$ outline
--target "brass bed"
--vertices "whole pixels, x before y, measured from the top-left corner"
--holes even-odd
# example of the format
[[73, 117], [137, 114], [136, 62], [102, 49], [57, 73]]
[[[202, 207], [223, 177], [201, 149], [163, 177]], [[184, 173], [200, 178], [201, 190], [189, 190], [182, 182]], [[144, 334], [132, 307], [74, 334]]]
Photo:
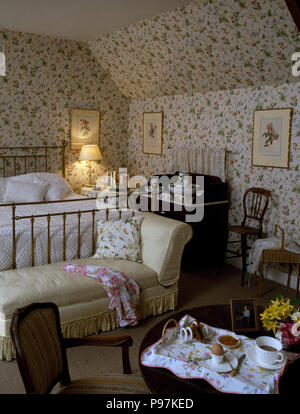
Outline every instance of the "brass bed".
[[[12, 257], [11, 264], [8, 268], [15, 268], [19, 267], [17, 261], [18, 237], [18, 223], [27, 221], [29, 227], [30, 240], [28, 244], [28, 249], [30, 248], [31, 261], [27, 264], [33, 266], [42, 264], [51, 263], [51, 237], [54, 235], [51, 232], [51, 225], [54, 218], [61, 218], [62, 234], [62, 260], [67, 260], [67, 235], [68, 229], [67, 224], [67, 217], [72, 218], [74, 226], [76, 220], [77, 234], [77, 258], [81, 258], [81, 234], [82, 216], [87, 217], [90, 222], [91, 256], [95, 251], [96, 230], [95, 221], [100, 212], [96, 207], [95, 198], [78, 198], [80, 197], [67, 200], [44, 201], [34, 202], [12, 203], [2, 203], [0, 206], [0, 215], [4, 208], [11, 208], [11, 217]], [[60, 146], [38, 146], [14, 147], [0, 147], [0, 175], [5, 178], [35, 172], [57, 172], [57, 169], [52, 170], [51, 153], [55, 152], [56, 167], [58, 158], [57, 153], [61, 156], [59, 161], [62, 177], [65, 177], [65, 167], [66, 169], [65, 156], [66, 145], [64, 141]], [[36, 263], [35, 254], [35, 245], [36, 241], [35, 232], [35, 226], [38, 219], [41, 226], [41, 220], [45, 220], [43, 225], [47, 242], [47, 258], [45, 263]], [[51, 212], [45, 213], [44, 211], [39, 214], [19, 214], [18, 209], [22, 207], [36, 209], [37, 206], [52, 206], [50, 205], [62, 206], [60, 211]], [[84, 207], [74, 210], [66, 209], [67, 205], [77, 205], [77, 201]], [[109, 219], [109, 209], [102, 211], [102, 218]], [[121, 217], [122, 211], [115, 211], [115, 216]], [[91, 204], [92, 201], [94, 204], [93, 208], [87, 208], [86, 203]], [[5, 270], [1, 266], [0, 262], [0, 270]]]

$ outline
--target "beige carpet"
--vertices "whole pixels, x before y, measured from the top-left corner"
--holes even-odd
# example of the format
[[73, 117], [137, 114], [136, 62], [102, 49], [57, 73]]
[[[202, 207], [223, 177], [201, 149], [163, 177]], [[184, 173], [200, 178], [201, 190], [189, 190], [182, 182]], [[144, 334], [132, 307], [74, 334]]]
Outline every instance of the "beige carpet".
[[[264, 295], [260, 298], [257, 297], [257, 287], [240, 286], [240, 270], [230, 266], [226, 266], [222, 274], [218, 276], [215, 269], [211, 268], [201, 270], [201, 272], [190, 274], [186, 273], [182, 273], [180, 281], [180, 291], [178, 307], [175, 312], [203, 305], [220, 304], [224, 304], [229, 303], [230, 297], [235, 298], [257, 298], [257, 305], [267, 305], [269, 301], [277, 293], [281, 293], [286, 296], [293, 298], [295, 295], [295, 289], [288, 289], [284, 286], [269, 280], [264, 280], [263, 289]], [[91, 347], [81, 347], [68, 350], [68, 358], [70, 371], [72, 379], [83, 377], [95, 377], [104, 373], [122, 373], [121, 353], [120, 349], [99, 348]], [[138, 361], [138, 353], [141, 342], [148, 330], [160, 320], [172, 315], [173, 311], [156, 317], [151, 317], [140, 322], [138, 326], [130, 328], [120, 328], [114, 331], [103, 333], [103, 335], [126, 334], [130, 334], [133, 339], [133, 345], [130, 349], [130, 356], [134, 374], [139, 372]], [[9, 394], [24, 393], [24, 387], [15, 361], [10, 362], [0, 361], [0, 394]]]

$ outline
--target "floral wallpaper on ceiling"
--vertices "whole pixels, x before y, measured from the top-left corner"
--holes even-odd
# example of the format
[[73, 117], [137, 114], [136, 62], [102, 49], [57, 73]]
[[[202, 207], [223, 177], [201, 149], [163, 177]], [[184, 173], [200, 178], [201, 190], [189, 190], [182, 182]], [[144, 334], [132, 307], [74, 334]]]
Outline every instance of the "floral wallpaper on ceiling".
[[[271, 237], [274, 227], [274, 223], [278, 223], [285, 228], [287, 240], [294, 240], [300, 244], [300, 226], [299, 222], [300, 206], [300, 81], [296, 84], [290, 84], [224, 91], [198, 93], [142, 100], [133, 100], [130, 106], [129, 119], [128, 165], [131, 174], [143, 173], [149, 176], [156, 173], [166, 173], [173, 172], [172, 165], [172, 154], [174, 148], [181, 146], [191, 149], [201, 146], [212, 148], [225, 148], [228, 152], [226, 167], [226, 180], [229, 184], [231, 205], [230, 210], [230, 223], [239, 224], [242, 219], [242, 198], [245, 190], [252, 186], [262, 187], [271, 190], [271, 200], [266, 216], [266, 230]], [[251, 167], [252, 147], [253, 110], [265, 108], [281, 108], [288, 107], [293, 108], [291, 134], [290, 169], [259, 167]], [[144, 154], [142, 150], [143, 133], [142, 128], [143, 112], [164, 111], [163, 146], [163, 155], [159, 156]]]
[[177, 8], [160, 15], [129, 26], [124, 29], [106, 35], [94, 41], [89, 41], [89, 46], [105, 70], [109, 71], [115, 83], [126, 96], [136, 98], [150, 98], [159, 96], [218, 90], [223, 90], [291, 82], [297, 82], [291, 73], [291, 54], [300, 49], [300, 36], [284, 0], [198, 0], [190, 2], [187, 6]]
[[[68, 145], [66, 155], [67, 159], [66, 166], [67, 178], [74, 189], [79, 190], [88, 180], [88, 170], [85, 163], [78, 163], [79, 151], [70, 151], [70, 108], [99, 109], [101, 118], [100, 127], [100, 146], [103, 158], [99, 165], [93, 163], [94, 178], [106, 169], [115, 169], [121, 165], [126, 165], [127, 141], [127, 129], [129, 102], [116, 87], [109, 74], [105, 72], [84, 43], [6, 30], [0, 30], [0, 40], [5, 46], [7, 66], [7, 77], [0, 77], [0, 146], [45, 145], [58, 145], [65, 139]], [[53, 154], [51, 160], [53, 171], [60, 169], [60, 161], [57, 154]]]

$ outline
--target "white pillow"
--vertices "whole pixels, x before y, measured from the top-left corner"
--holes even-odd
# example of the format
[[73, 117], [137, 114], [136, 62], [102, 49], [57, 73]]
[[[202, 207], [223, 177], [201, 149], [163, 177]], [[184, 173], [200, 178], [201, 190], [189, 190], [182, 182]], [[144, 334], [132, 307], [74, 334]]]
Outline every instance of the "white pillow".
[[30, 173], [12, 177], [9, 177], [8, 180], [13, 181], [25, 182], [32, 183], [45, 184], [45, 183], [49, 184], [48, 189], [45, 196], [45, 200], [48, 201], [60, 200], [64, 198], [65, 195], [69, 193], [74, 193], [71, 187], [65, 179], [59, 175], [55, 173], [43, 172], [37, 173]]
[[54, 173], [42, 172], [38, 173], [36, 173], [36, 176], [37, 182], [46, 182], [49, 184], [47, 192], [45, 198], [46, 201], [49, 201], [60, 200], [64, 198], [64, 196], [71, 192], [72, 193], [74, 192], [73, 191], [71, 187], [65, 179], [59, 175]]
[[54, 184], [48, 184], [48, 187], [46, 192], [45, 199], [47, 201], [51, 201], [60, 200], [64, 198], [70, 191], [68, 187], [63, 183], [58, 183]]
[[6, 193], [5, 191], [4, 201], [9, 202], [36, 202], [43, 201], [47, 190], [48, 184], [46, 183], [42, 184], [38, 183], [34, 183], [20, 182], [12, 180], [8, 180], [7, 184]]
[[109, 220], [101, 221], [99, 220], [97, 224], [97, 247], [96, 252], [93, 257], [96, 258], [110, 258], [130, 260], [138, 262], [142, 262], [141, 237], [141, 233], [140, 228], [143, 217], [139, 216], [134, 217], [111, 221]]

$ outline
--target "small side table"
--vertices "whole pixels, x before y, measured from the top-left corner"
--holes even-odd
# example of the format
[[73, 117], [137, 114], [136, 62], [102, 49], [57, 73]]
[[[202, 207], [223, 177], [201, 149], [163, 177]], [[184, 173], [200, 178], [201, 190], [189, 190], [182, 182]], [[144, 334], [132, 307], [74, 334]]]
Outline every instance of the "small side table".
[[[294, 253], [283, 248], [279, 249], [264, 249], [261, 254], [259, 270], [260, 271], [259, 278], [258, 296], [261, 296], [262, 292], [263, 267], [263, 263], [287, 263], [289, 266], [288, 278], [287, 283], [287, 287], [290, 287], [290, 282], [293, 266], [294, 264], [298, 264], [298, 270], [296, 292], [296, 297], [298, 297], [299, 290], [300, 270], [300, 254]], [[256, 273], [255, 276], [256, 279]]]
[[94, 190], [94, 188], [92, 187], [82, 187], [81, 191], [81, 195], [82, 195], [89, 198], [93, 198], [97, 197], [100, 192], [101, 194], [101, 191], [99, 190]]

